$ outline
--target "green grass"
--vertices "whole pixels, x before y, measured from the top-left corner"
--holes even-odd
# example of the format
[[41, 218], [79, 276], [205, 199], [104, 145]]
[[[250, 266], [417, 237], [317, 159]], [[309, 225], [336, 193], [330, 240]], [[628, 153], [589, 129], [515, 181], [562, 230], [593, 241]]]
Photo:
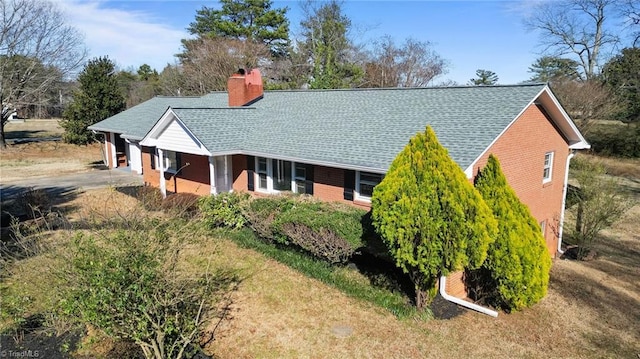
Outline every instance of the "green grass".
[[311, 257], [307, 254], [295, 251], [290, 248], [284, 249], [260, 240], [250, 229], [245, 228], [240, 230], [217, 230], [216, 233], [222, 237], [230, 239], [241, 247], [255, 250], [309, 277], [316, 279], [341, 291], [351, 297], [363, 300], [372, 303], [389, 311], [399, 318], [407, 318], [414, 317], [419, 314], [406, 296], [401, 293], [373, 286], [368, 280], [362, 280], [362, 276], [352, 273], [356, 270], [345, 270], [344, 267], [334, 266], [324, 261]]

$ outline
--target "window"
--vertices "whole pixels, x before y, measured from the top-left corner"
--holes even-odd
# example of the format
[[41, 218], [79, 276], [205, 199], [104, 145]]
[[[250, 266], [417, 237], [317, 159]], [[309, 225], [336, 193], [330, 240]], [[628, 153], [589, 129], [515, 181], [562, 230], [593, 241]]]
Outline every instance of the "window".
[[164, 160], [160, 161], [159, 156], [159, 152], [157, 147], [154, 152], [153, 159], [152, 158], [153, 164], [152, 168], [160, 169], [160, 163], [162, 162], [163, 166], [162, 167], [164, 171], [176, 173], [179, 168], [179, 156], [177, 152], [166, 150], [162, 150], [163, 155], [163, 159]]
[[272, 159], [271, 162], [272, 166], [273, 190], [278, 191], [292, 191], [292, 181], [291, 162], [282, 160]]
[[544, 237], [546, 234], [546, 220], [541, 222], [540, 223], [541, 231]]
[[373, 193], [374, 187], [382, 181], [383, 176], [382, 174], [363, 172], [357, 172], [356, 179], [356, 188], [357, 192], [356, 195], [356, 199], [366, 200], [370, 200]]
[[296, 163], [294, 167], [295, 167], [294, 177], [295, 185], [295, 192], [298, 193], [302, 194], [306, 193], [306, 167], [304, 164]]
[[256, 168], [256, 172], [259, 178], [258, 183], [258, 189], [261, 189], [266, 191], [268, 188], [268, 180], [267, 182], [268, 172], [267, 159], [262, 157], [257, 157], [256, 159], [257, 163]]
[[553, 157], [554, 153], [552, 152], [547, 152], [545, 155], [544, 161], [543, 176], [543, 183], [550, 182], [552, 178]]
[[270, 159], [262, 157], [255, 157], [256, 164], [257, 190], [264, 192], [273, 193], [284, 191], [291, 191], [295, 193], [306, 193], [305, 189], [306, 177], [306, 168], [304, 164], [299, 164], [294, 162], [276, 159]]

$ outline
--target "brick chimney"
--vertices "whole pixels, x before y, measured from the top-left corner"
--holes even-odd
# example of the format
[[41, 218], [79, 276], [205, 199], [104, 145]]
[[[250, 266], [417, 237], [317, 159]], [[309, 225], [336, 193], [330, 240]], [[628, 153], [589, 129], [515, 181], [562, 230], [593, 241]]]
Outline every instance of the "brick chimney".
[[240, 69], [237, 73], [233, 74], [228, 80], [228, 102], [229, 106], [246, 106], [262, 98], [263, 94], [263, 85], [261, 75], [258, 69], [253, 69], [246, 73], [244, 69]]

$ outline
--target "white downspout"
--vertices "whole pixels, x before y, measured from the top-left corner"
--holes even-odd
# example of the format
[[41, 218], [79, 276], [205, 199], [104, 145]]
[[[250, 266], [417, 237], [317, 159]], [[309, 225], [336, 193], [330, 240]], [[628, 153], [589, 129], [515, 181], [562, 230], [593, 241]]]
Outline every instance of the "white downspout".
[[439, 282], [439, 288], [441, 296], [446, 300], [462, 306], [488, 315], [494, 317], [498, 317], [498, 312], [492, 310], [478, 305], [470, 302], [465, 301], [459, 298], [457, 298], [446, 293], [446, 277], [441, 275]]
[[575, 151], [572, 150], [570, 154], [568, 155], [566, 163], [564, 182], [562, 202], [561, 212], [560, 219], [558, 235], [558, 242], [557, 249], [558, 253], [562, 254], [565, 252], [561, 250], [562, 243], [563, 232], [564, 226], [565, 209], [566, 203], [566, 198], [568, 189], [568, 185], [569, 171], [570, 161], [575, 155]]

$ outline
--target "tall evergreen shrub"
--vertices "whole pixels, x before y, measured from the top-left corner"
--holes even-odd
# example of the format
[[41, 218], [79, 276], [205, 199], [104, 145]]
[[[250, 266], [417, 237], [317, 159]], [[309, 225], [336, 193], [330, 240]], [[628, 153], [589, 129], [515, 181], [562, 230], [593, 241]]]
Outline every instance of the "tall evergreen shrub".
[[462, 170], [449, 156], [447, 150], [439, 143], [433, 130], [427, 126], [425, 133], [418, 133], [394, 160], [382, 182], [375, 187], [372, 199], [372, 220], [375, 228], [385, 242], [396, 265], [409, 275], [415, 286], [416, 294], [416, 304], [420, 310], [435, 294], [438, 277], [468, 267], [477, 268], [484, 262], [488, 248], [497, 230], [497, 226], [491, 212]]
[[508, 184], [506, 178], [502, 172], [497, 157], [490, 155], [487, 164], [476, 177], [475, 185], [493, 212], [498, 224], [499, 231], [493, 243], [489, 247], [487, 258], [479, 272], [474, 273], [487, 297], [483, 300], [507, 310], [518, 310], [536, 303], [546, 295], [551, 264], [550, 256], [546, 247], [546, 243], [536, 219], [532, 216], [528, 208], [520, 201], [515, 192]]

